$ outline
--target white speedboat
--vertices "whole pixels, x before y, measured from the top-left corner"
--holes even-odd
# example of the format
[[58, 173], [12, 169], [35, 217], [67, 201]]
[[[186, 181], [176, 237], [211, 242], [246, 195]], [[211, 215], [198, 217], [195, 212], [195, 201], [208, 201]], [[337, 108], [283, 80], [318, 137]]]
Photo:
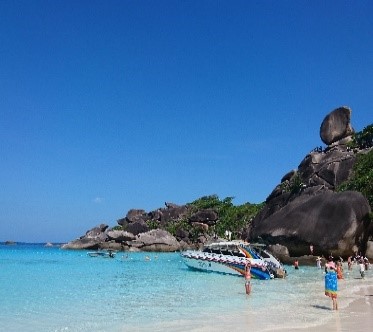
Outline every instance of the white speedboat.
[[251, 246], [261, 258], [266, 262], [267, 266], [272, 273], [273, 273], [275, 277], [279, 278], [283, 278], [285, 277], [287, 273], [282, 263], [274, 256], [268, 251], [265, 249], [266, 245], [262, 244], [257, 244], [253, 243], [255, 244], [250, 244], [250, 248]]
[[216, 272], [235, 275], [244, 275], [244, 268], [249, 260], [251, 264], [251, 274], [253, 278], [262, 279], [270, 279], [276, 277], [283, 277], [287, 274], [282, 265], [276, 258], [263, 248], [241, 241], [230, 241], [226, 242], [218, 242], [205, 245], [202, 250], [188, 250], [181, 253], [185, 263], [189, 268], [209, 272]]
[[87, 255], [91, 257], [97, 257], [110, 258], [114, 258], [116, 254], [116, 252], [112, 250], [104, 250], [102, 251], [98, 251], [88, 252]]

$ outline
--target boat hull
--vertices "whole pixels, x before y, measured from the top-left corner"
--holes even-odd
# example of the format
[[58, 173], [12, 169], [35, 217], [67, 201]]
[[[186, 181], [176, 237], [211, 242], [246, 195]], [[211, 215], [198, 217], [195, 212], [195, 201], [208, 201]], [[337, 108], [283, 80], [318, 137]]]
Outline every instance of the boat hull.
[[286, 271], [280, 261], [275, 258], [270, 252], [266, 251], [263, 244], [251, 244], [244, 241], [236, 240], [231, 241], [221, 241], [206, 244], [201, 250], [188, 250], [180, 253], [186, 265], [192, 269], [209, 272], [215, 272], [234, 275], [245, 275], [244, 267], [250, 261], [251, 269], [251, 277], [264, 280], [275, 278], [282, 278], [286, 276]]
[[99, 252], [89, 252], [86, 254], [90, 257], [95, 257], [110, 258], [114, 258], [116, 254], [115, 252], [103, 252], [97, 251]]
[[250, 259], [239, 257], [227, 257], [222, 255], [212, 254], [206, 254], [191, 252], [183, 252], [182, 255], [184, 261], [187, 266], [192, 269], [207, 272], [215, 272], [225, 274], [240, 276], [244, 276], [244, 269], [247, 262], [250, 261], [251, 265], [251, 272], [252, 278], [266, 280], [273, 278], [273, 277], [261, 260], [254, 259]]
[[241, 276], [243, 274], [238, 270], [242, 268], [241, 267], [236, 265], [224, 263], [205, 261], [192, 258], [187, 258], [183, 257], [184, 261], [187, 266], [192, 269], [208, 272], [214, 272], [233, 275]]

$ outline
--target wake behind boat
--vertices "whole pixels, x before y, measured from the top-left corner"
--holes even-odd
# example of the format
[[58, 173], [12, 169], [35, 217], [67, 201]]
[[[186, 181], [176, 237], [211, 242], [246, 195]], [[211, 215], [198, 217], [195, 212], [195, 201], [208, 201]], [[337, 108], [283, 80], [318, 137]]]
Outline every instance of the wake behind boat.
[[253, 278], [265, 280], [277, 277], [285, 277], [286, 273], [281, 263], [271, 254], [259, 245], [254, 245], [241, 241], [228, 241], [224, 242], [218, 242], [205, 245], [202, 250], [188, 250], [180, 253], [185, 263], [189, 268], [209, 272], [215, 272], [234, 275], [243, 276], [246, 263], [250, 260], [251, 266], [251, 274]]
[[87, 255], [91, 257], [97, 257], [110, 258], [114, 258], [116, 254], [116, 252], [112, 250], [104, 250], [100, 251], [88, 252]]

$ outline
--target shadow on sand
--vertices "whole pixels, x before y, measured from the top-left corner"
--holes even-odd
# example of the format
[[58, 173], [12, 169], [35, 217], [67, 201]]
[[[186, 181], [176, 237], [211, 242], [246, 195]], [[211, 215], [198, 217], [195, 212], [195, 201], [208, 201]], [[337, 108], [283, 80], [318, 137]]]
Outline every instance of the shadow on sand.
[[331, 311], [329, 310], [333, 310], [329, 307], [320, 305], [313, 305], [311, 306], [317, 309], [321, 309]]

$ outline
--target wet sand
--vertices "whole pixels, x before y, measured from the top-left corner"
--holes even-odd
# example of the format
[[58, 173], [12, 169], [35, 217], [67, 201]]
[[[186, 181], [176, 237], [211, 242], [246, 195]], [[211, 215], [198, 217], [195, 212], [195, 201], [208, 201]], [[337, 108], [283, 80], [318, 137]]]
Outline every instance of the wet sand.
[[356, 299], [345, 308], [335, 311], [331, 310], [331, 302], [329, 308], [327, 307], [320, 306], [320, 310], [330, 310], [331, 318], [325, 324], [309, 327], [291, 329], [288, 331], [295, 332], [309, 331], [314, 332], [324, 331], [347, 332], [352, 331], [356, 332], [363, 331], [373, 331], [373, 286], [371, 285], [357, 292]]
[[[322, 279], [313, 285], [313, 288], [320, 296], [310, 302], [300, 306], [305, 308], [303, 313], [296, 308], [285, 312], [281, 309], [283, 303], [279, 302], [272, 307], [268, 309], [268, 313], [264, 315], [254, 315], [246, 310], [244, 311], [229, 312], [229, 307], [226, 315], [217, 315], [205, 316], [202, 320], [200, 317], [188, 320], [176, 320], [152, 325], [136, 332], [147, 332], [151, 330], [155, 332], [171, 331], [176, 332], [222, 332], [229, 331], [233, 332], [252, 331], [275, 332], [317, 332], [321, 331], [340, 332], [348, 332], [373, 331], [373, 281], [370, 277], [363, 280], [359, 277], [351, 275], [349, 280], [354, 279], [360, 280], [357, 285], [342, 281], [339, 282], [338, 300], [339, 310], [336, 311], [332, 310], [332, 303], [331, 299], [323, 294], [324, 289]], [[307, 308], [310, 308], [312, 312], [318, 312], [318, 318], [310, 320]], [[270, 314], [281, 315], [280, 321], [271, 319]], [[255, 291], [249, 296], [256, 296]], [[245, 296], [243, 290], [240, 296]], [[294, 315], [298, 315], [295, 320]]]
[[[191, 329], [192, 332], [199, 331], [214, 331], [219, 332], [228, 330], [235, 331], [244, 331], [242, 330], [253, 331], [257, 330], [260, 325], [260, 330], [264, 331], [289, 332], [317, 332], [321, 331], [340, 332], [358, 332], [373, 331], [373, 282], [370, 280], [365, 280], [359, 291], [349, 294], [345, 292], [340, 292], [338, 302], [340, 307], [339, 310], [332, 310], [332, 303], [331, 299], [325, 296], [320, 298], [320, 304], [311, 304], [309, 305], [320, 310], [320, 322], [316, 321], [311, 325], [306, 323], [304, 326], [290, 327], [287, 323], [287, 317], [283, 317], [283, 325], [272, 326], [257, 322], [253, 318], [248, 315], [241, 317], [234, 315], [227, 321], [222, 321], [209, 327], [200, 329]], [[341, 287], [346, 289], [346, 285]], [[330, 313], [330, 319], [328, 316]]]

